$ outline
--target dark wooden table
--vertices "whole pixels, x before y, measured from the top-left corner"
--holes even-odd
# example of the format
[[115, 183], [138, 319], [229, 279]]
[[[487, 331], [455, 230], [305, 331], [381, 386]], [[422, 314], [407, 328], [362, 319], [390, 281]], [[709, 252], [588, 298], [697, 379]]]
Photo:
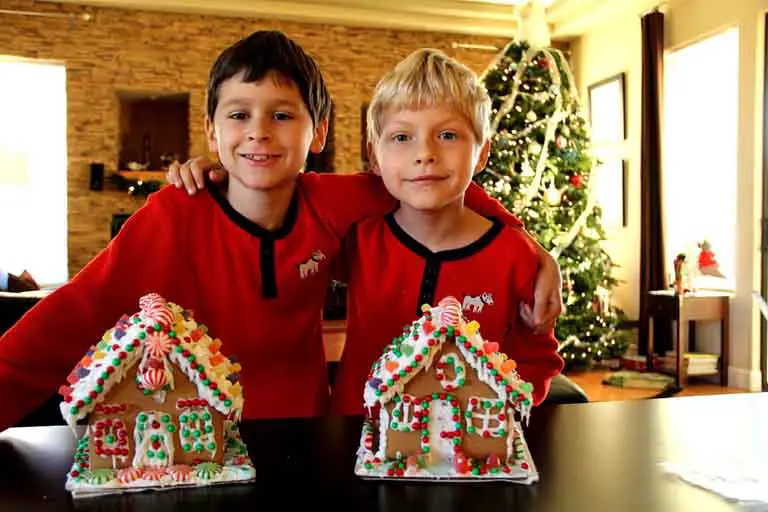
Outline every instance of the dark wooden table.
[[64, 490], [64, 476], [70, 465], [75, 441], [67, 427], [33, 427], [12, 429], [0, 434], [0, 510], [110, 510], [270, 510], [315, 509], [323, 503], [335, 510], [446, 512], [468, 510], [513, 511], [708, 511], [739, 510], [736, 506], [718, 496], [663, 474], [659, 462], [684, 462], [694, 455], [714, 460], [720, 455], [750, 454], [757, 447], [756, 436], [768, 436], [768, 394], [744, 394], [553, 406], [535, 410], [526, 433], [540, 474], [540, 481], [532, 486], [504, 483], [447, 484], [361, 481], [352, 472], [354, 454], [359, 438], [360, 419], [335, 417], [318, 420], [281, 420], [243, 423], [241, 431], [257, 467], [257, 481], [253, 484], [200, 489], [177, 490], [95, 498], [74, 502]]

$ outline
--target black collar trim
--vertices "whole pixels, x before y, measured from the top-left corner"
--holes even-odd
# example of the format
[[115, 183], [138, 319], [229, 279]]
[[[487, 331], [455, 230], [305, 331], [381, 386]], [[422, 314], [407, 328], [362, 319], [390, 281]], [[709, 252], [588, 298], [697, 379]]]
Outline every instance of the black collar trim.
[[480, 251], [489, 245], [500, 233], [504, 227], [504, 224], [496, 218], [489, 218], [493, 225], [479, 238], [475, 241], [465, 246], [460, 248], [434, 252], [406, 233], [394, 218], [394, 213], [391, 212], [384, 217], [387, 223], [394, 236], [407, 248], [418, 255], [426, 259], [441, 261], [454, 261], [469, 257]]
[[250, 220], [234, 209], [218, 186], [206, 180], [206, 189], [221, 208], [227, 217], [242, 229], [255, 236], [261, 238], [281, 239], [290, 234], [296, 222], [298, 214], [298, 190], [295, 188], [282, 226], [274, 231], [268, 230]]

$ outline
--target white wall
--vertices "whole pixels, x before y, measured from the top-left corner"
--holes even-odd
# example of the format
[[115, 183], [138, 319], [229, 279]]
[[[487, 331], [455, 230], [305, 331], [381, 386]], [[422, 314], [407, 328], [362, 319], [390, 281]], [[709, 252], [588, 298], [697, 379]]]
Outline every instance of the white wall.
[[[768, 0], [670, 0], [665, 7], [665, 48], [678, 48], [731, 27], [739, 27], [739, 72], [740, 88], [738, 112], [739, 118], [737, 188], [739, 195], [736, 217], [737, 228], [736, 261], [737, 274], [736, 293], [731, 306], [731, 339], [730, 384], [759, 390], [760, 382], [760, 357], [758, 312], [751, 296], [752, 290], [759, 290], [761, 277], [759, 245], [760, 241], [759, 228], [762, 207], [763, 65], [763, 17], [768, 8]], [[575, 43], [574, 49], [575, 75], [584, 99], [589, 84], [621, 71], [627, 71], [628, 117], [628, 140], [624, 149], [629, 161], [629, 226], [617, 233], [610, 233], [611, 239], [606, 245], [610, 253], [622, 267], [627, 284], [616, 292], [616, 302], [635, 317], [638, 311], [640, 183], [639, 172], [641, 61], [640, 12], [627, 12], [597, 27], [593, 27]], [[702, 98], [702, 108], [706, 110], [706, 100]], [[717, 63], [712, 64], [715, 73]]]

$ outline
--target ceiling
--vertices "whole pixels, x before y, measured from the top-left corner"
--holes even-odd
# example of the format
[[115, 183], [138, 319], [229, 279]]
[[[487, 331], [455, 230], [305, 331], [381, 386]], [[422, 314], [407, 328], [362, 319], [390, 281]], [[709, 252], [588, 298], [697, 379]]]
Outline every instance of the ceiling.
[[[287, 19], [304, 22], [412, 30], [419, 30], [506, 37], [514, 37], [516, 33], [516, 5], [527, 0], [40, 0], [94, 6], [233, 16]], [[554, 39], [567, 39], [579, 36], [595, 24], [627, 11], [638, 14], [659, 4], [662, 0], [542, 0], [547, 7], [547, 15]]]

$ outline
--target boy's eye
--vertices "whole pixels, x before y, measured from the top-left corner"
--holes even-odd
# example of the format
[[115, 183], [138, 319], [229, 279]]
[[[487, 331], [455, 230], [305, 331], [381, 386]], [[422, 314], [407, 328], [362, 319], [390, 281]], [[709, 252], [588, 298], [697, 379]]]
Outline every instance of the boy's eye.
[[275, 112], [272, 117], [276, 120], [288, 120], [293, 119], [293, 117], [290, 113], [284, 112]]
[[392, 140], [396, 142], [406, 142], [409, 140], [409, 136], [407, 134], [401, 133], [397, 133], [399, 134], [395, 134], [392, 136]]
[[447, 131], [447, 130], [440, 133], [440, 138], [446, 140], [454, 140], [458, 138], [458, 134], [456, 132], [452, 131]]
[[228, 115], [228, 119], [241, 120], [246, 119], [247, 115], [243, 112], [233, 112]]

